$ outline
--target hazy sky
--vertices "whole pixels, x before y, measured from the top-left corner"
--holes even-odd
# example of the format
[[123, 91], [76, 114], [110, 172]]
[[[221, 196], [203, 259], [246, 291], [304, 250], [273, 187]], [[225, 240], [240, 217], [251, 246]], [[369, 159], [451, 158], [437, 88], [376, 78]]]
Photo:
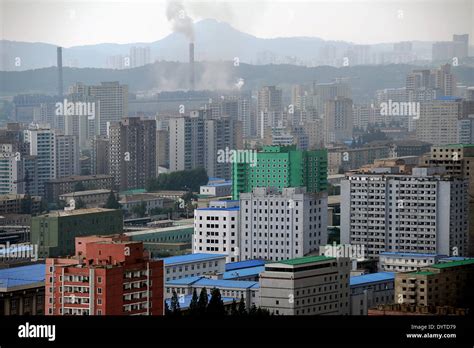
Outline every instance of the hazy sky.
[[[195, 22], [204, 18], [213, 18], [227, 22], [239, 30], [263, 38], [299, 36], [309, 36], [318, 37], [328, 40], [341, 40], [362, 43], [393, 42], [407, 40], [441, 41], [451, 39], [453, 33], [469, 33], [472, 45], [474, 32], [474, 0], [404, 0], [400, 1], [378, 0], [355, 1], [347, 0], [312, 0], [302, 1], [280, 0], [269, 1], [259, 0], [206, 1], [191, 0], [182, 2], [186, 12]], [[172, 26], [166, 16], [167, 0], [134, 0], [124, 1], [102, 0], [61, 0], [0, 0], [0, 37], [9, 40], [36, 42], [46, 42], [66, 47], [107, 42], [121, 43], [157, 41], [172, 32]]]

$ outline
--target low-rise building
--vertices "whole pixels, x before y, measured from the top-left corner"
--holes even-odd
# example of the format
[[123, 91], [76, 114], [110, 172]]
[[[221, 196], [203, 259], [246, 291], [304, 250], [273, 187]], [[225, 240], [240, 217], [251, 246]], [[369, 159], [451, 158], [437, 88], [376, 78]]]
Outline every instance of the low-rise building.
[[233, 201], [212, 201], [209, 208], [199, 208], [194, 210], [194, 216], [193, 253], [199, 253], [204, 252], [208, 253], [227, 254], [227, 262], [239, 261], [239, 246], [238, 242], [239, 234], [239, 201], [231, 200]]
[[200, 186], [200, 195], [206, 196], [221, 197], [232, 196], [232, 180], [228, 180], [215, 178], [210, 178], [208, 183], [206, 185]]
[[37, 264], [0, 269], [0, 315], [45, 315], [45, 264]]
[[118, 210], [99, 208], [91, 208], [89, 209], [83, 209], [64, 211], [54, 211], [41, 215], [32, 218], [31, 227], [31, 242], [39, 246], [39, 258], [66, 256], [74, 254], [74, 241], [75, 237], [100, 234], [102, 235], [122, 233], [123, 229], [122, 211]]
[[41, 204], [42, 200], [40, 196], [30, 196], [23, 194], [5, 194], [0, 196], [0, 215], [9, 214], [30, 214], [35, 215], [41, 212]]
[[59, 196], [59, 200], [64, 202], [68, 205], [71, 200], [77, 201], [76, 202], [80, 200], [84, 203], [87, 208], [96, 208], [103, 207], [106, 203], [110, 195], [113, 191], [105, 189], [99, 189], [97, 190], [92, 190], [80, 191], [68, 193], [63, 194]]
[[164, 274], [166, 282], [178, 279], [209, 274], [215, 275], [223, 273], [225, 270], [226, 255], [198, 253], [194, 254], [190, 254], [169, 257], [163, 259], [165, 269]]
[[349, 284], [350, 262], [348, 258], [337, 258], [322, 256], [309, 256], [293, 259], [280, 261], [276, 263], [266, 263], [264, 272], [260, 276], [260, 287], [261, 307], [277, 315], [348, 315], [350, 311], [349, 302]]
[[192, 295], [195, 288], [198, 295], [204, 287], [209, 293], [214, 288], [220, 289], [221, 296], [239, 299], [243, 296], [245, 302], [246, 308], [250, 308], [254, 305], [259, 308], [260, 304], [260, 286], [258, 282], [246, 281], [223, 280], [219, 279], [212, 279], [201, 276], [197, 276], [168, 281], [165, 285], [165, 298], [171, 298], [174, 290], [179, 295]]
[[350, 300], [351, 306], [350, 315], [368, 315], [368, 309], [378, 306], [379, 305], [394, 303], [394, 288], [395, 272], [381, 272], [350, 277]]
[[45, 184], [45, 197], [48, 203], [58, 202], [60, 195], [67, 193], [75, 192], [79, 186], [83, 187], [87, 190], [107, 189], [109, 191], [113, 189], [113, 175], [85, 175], [83, 176], [73, 176], [65, 177], [48, 181]]
[[391, 252], [383, 252], [379, 254], [379, 262], [378, 267], [380, 272], [411, 272], [419, 270], [420, 268], [428, 266], [437, 263], [441, 259], [447, 257], [444, 255], [433, 254], [415, 253]]
[[450, 261], [438, 263], [423, 268], [416, 272], [404, 273], [397, 273], [395, 280], [395, 303], [429, 307], [448, 306], [459, 308], [468, 308], [472, 306], [474, 302], [474, 293], [472, 290], [474, 286], [474, 259], [466, 259], [459, 261]]

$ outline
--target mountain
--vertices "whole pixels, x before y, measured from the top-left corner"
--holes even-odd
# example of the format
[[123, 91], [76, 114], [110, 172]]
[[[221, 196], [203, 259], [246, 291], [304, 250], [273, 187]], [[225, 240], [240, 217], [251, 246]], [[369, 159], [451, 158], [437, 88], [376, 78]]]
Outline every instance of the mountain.
[[[231, 61], [237, 56], [241, 62], [253, 64], [266, 63], [276, 58], [282, 61], [309, 65], [318, 59], [322, 50], [329, 43], [332, 50], [340, 55], [353, 44], [341, 41], [326, 41], [319, 38], [301, 37], [263, 39], [238, 31], [227, 23], [211, 19], [205, 19], [194, 24], [195, 38], [195, 55], [197, 61], [209, 60], [214, 61], [224, 60]], [[106, 43], [94, 45], [77, 46], [63, 49], [63, 62], [64, 66], [105, 68], [107, 56], [118, 55], [128, 56], [130, 48], [134, 46], [150, 46], [152, 59], [186, 62], [189, 58], [188, 49], [188, 41], [185, 36], [179, 33], [172, 33], [160, 40], [149, 43], [140, 43], [118, 44]], [[13, 71], [19, 71], [56, 66], [56, 46], [52, 44], [19, 42], [0, 40], [0, 70]], [[414, 49], [419, 51], [424, 57], [431, 48], [431, 43], [414, 42]], [[372, 45], [373, 52], [391, 50], [392, 44], [384, 44]], [[15, 58], [21, 58], [21, 65], [15, 65]]]
[[[337, 77], [350, 77], [354, 102], [367, 101], [373, 98], [375, 90], [380, 89], [401, 87], [405, 85], [405, 78], [408, 73], [420, 66], [398, 64], [370, 66], [358, 66], [338, 68], [326, 66], [308, 67], [289, 65], [257, 65], [241, 64], [236, 68], [231, 60], [226, 62], [196, 62], [196, 88], [202, 90], [222, 90], [235, 89], [238, 79], [243, 79], [244, 83], [242, 90], [254, 90], [264, 85], [277, 85], [288, 91], [291, 84], [316, 82], [320, 83], [333, 81]], [[188, 88], [188, 64], [176, 62], [156, 62], [156, 63], [133, 69], [120, 70], [87, 68], [64, 68], [64, 87], [68, 86], [77, 82], [82, 82], [86, 84], [97, 84], [103, 81], [118, 81], [129, 86], [130, 92], [150, 90], [160, 91], [165, 90], [183, 90]], [[33, 70], [14, 72], [0, 72], [0, 96], [10, 96], [22, 93], [36, 93], [55, 94], [57, 90], [57, 72], [55, 68], [43, 68]], [[459, 83], [469, 86], [474, 86], [474, 67], [462, 66], [453, 67], [453, 71]]]

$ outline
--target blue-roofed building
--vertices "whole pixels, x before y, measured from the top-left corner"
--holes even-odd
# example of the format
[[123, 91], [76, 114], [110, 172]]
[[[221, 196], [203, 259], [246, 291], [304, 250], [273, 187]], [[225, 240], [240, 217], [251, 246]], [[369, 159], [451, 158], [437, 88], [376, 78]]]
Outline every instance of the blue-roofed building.
[[194, 224], [193, 247], [193, 252], [198, 253], [203, 252], [208, 253], [227, 254], [226, 262], [232, 262], [239, 261], [240, 257], [238, 246], [239, 226], [239, 201], [233, 200], [227, 200], [223, 201], [211, 201], [208, 208], [199, 208], [194, 211]]
[[228, 180], [217, 178], [209, 178], [208, 184], [200, 187], [200, 195], [204, 196], [217, 197], [226, 197], [231, 196], [232, 190], [232, 180]]
[[164, 265], [164, 276], [165, 282], [182, 279], [182, 278], [206, 275], [213, 275], [222, 274], [225, 270], [226, 254], [196, 253], [190, 254], [168, 257], [163, 259]]
[[396, 252], [383, 252], [379, 254], [379, 268], [378, 266], [380, 272], [410, 272], [419, 270], [420, 268], [428, 266], [437, 263], [440, 259], [448, 257], [446, 255], [442, 255], [430, 253], [418, 253]]
[[45, 299], [45, 263], [36, 264], [0, 269], [0, 315], [44, 315]]
[[374, 273], [350, 277], [350, 315], [367, 315], [369, 309], [382, 304], [394, 303], [395, 285], [395, 272], [377, 272], [379, 273]]
[[192, 295], [195, 288], [199, 296], [201, 289], [206, 288], [209, 293], [212, 288], [217, 288], [220, 290], [222, 297], [231, 297], [239, 300], [243, 295], [246, 305], [249, 309], [254, 303], [258, 308], [260, 300], [259, 294], [260, 286], [258, 282], [252, 281], [241, 281], [233, 280], [208, 278], [201, 276], [200, 277], [194, 276], [195, 277], [190, 277], [173, 280], [166, 282], [165, 287], [165, 298], [171, 298], [174, 290], [178, 295]]
[[258, 281], [259, 279], [260, 274], [265, 271], [265, 267], [264, 265], [262, 266], [252, 267], [236, 269], [229, 271], [224, 272], [223, 277], [224, 280], [254, 281]]
[[229, 271], [241, 269], [246, 268], [257, 267], [266, 265], [264, 260], [255, 259], [251, 259], [253, 260], [247, 260], [235, 262], [227, 263], [225, 268], [226, 272]]

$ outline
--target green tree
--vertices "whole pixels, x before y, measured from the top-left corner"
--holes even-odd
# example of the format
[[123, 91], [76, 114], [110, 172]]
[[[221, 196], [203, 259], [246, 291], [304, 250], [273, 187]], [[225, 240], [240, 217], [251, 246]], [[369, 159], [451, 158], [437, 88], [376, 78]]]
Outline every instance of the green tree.
[[206, 312], [206, 311], [208, 304], [208, 297], [207, 290], [204, 286], [201, 291], [199, 296], [198, 303], [198, 311], [200, 315], [204, 315]]
[[189, 314], [194, 316], [198, 314], [199, 313], [198, 302], [198, 297], [196, 289], [195, 290], [194, 288], [193, 293], [189, 308]]
[[110, 209], [120, 209], [121, 207], [120, 203], [118, 201], [116, 196], [113, 191], [110, 191], [108, 198], [104, 207]]
[[245, 302], [243, 295], [241, 295], [241, 298], [239, 302], [238, 311], [238, 315], [241, 316], [245, 316], [247, 314]]
[[208, 182], [208, 177], [205, 169], [201, 167], [191, 170], [178, 171], [171, 173], [165, 173], [159, 174], [157, 178], [150, 179], [147, 184], [145, 188], [149, 191], [168, 190], [182, 190], [198, 192], [200, 187]]
[[165, 315], [167, 316], [171, 315], [171, 312], [167, 302], [165, 300]]
[[141, 201], [139, 205], [134, 206], [132, 209], [132, 213], [138, 217], [141, 218], [145, 216], [146, 214], [146, 203], [143, 201]]
[[222, 299], [220, 292], [220, 290], [216, 288], [215, 288], [211, 290], [211, 297], [209, 301], [209, 303], [207, 307], [207, 313], [211, 314], [213, 316], [222, 316], [226, 314], [225, 308]]
[[235, 300], [235, 297], [232, 302], [230, 314], [232, 315], [230, 316], [237, 316], [238, 314], [237, 308], [237, 304]]
[[177, 295], [176, 291], [173, 291], [170, 307], [171, 313], [172, 315], [177, 316], [181, 315], [181, 313], [178, 295]]
[[251, 316], [256, 316], [257, 312], [257, 308], [255, 304], [253, 304], [250, 309], [248, 314]]

